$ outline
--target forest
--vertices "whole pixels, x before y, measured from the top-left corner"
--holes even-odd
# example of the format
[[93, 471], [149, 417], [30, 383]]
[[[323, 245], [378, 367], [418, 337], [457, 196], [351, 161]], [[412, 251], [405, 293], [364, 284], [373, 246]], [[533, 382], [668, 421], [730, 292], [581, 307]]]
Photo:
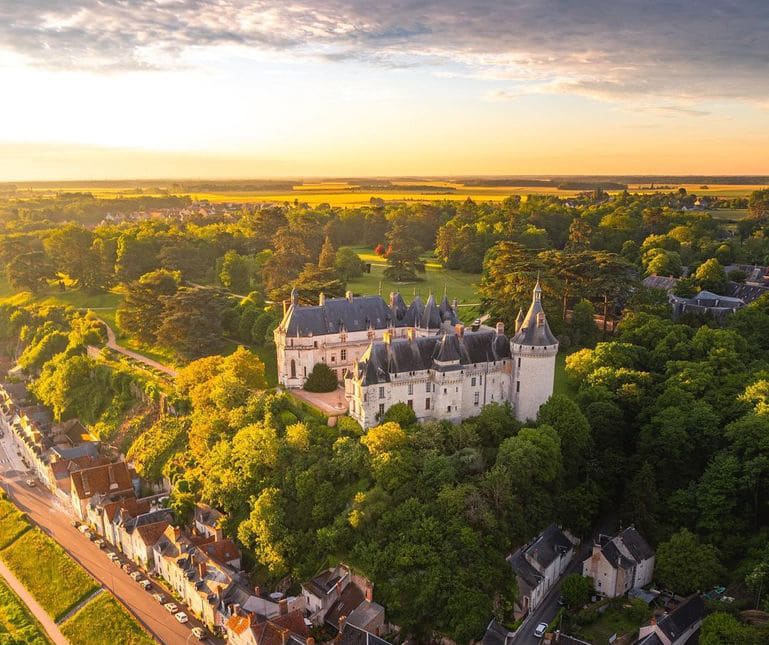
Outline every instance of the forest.
[[[649, 274], [686, 276], [677, 289], [716, 291], [746, 278], [726, 266], [769, 263], [769, 191], [756, 191], [749, 199], [749, 218], [732, 225], [691, 207], [696, 196], [674, 192], [640, 195], [594, 190], [569, 200], [551, 196], [512, 197], [500, 203], [375, 204], [355, 209], [272, 206], [186, 222], [154, 220], [113, 225], [52, 214], [57, 204], [36, 204], [3, 216], [0, 259], [14, 288], [34, 292], [50, 289], [117, 290], [121, 297], [115, 322], [129, 336], [173, 350], [181, 367], [173, 389], [177, 417], [138, 416], [131, 394], [135, 373], [85, 356], [85, 345], [103, 342], [104, 329], [93, 314], [41, 303], [0, 304], [0, 336], [34, 382], [33, 392], [62, 419], [76, 416], [108, 435], [121, 429], [129, 457], [149, 481], [166, 475], [173, 484], [171, 502], [180, 523], [199, 499], [228, 513], [227, 532], [242, 545], [254, 580], [292, 588], [330, 562], [343, 559], [370, 577], [390, 619], [420, 642], [441, 634], [463, 643], [479, 637], [492, 615], [509, 625], [516, 584], [504, 557], [554, 521], [587, 539], [598, 522], [633, 523], [657, 549], [657, 583], [682, 595], [723, 583], [738, 600], [710, 606], [701, 642], [719, 643], [719, 630], [739, 630], [741, 642], [765, 642], [766, 630], [741, 623], [738, 610], [768, 607], [759, 592], [769, 586], [769, 295], [757, 299], [722, 322], [690, 315], [673, 321], [665, 294], [644, 288], [640, 279]], [[548, 319], [565, 352], [567, 387], [543, 406], [536, 422], [521, 426], [506, 407], [490, 406], [461, 424], [417, 423], [408, 407], [393, 406], [381, 425], [364, 432], [348, 417], [332, 428], [285, 393], [268, 388], [264, 365], [251, 350], [268, 344], [282, 310], [278, 304], [295, 286], [305, 301], [343, 293], [348, 280], [365, 268], [348, 246], [377, 247], [393, 278], [409, 285], [420, 281], [426, 251], [446, 266], [478, 274], [482, 309], [510, 326], [539, 273]], [[594, 321], [596, 313], [620, 321], [613, 336]], [[224, 355], [228, 341], [246, 345]]]

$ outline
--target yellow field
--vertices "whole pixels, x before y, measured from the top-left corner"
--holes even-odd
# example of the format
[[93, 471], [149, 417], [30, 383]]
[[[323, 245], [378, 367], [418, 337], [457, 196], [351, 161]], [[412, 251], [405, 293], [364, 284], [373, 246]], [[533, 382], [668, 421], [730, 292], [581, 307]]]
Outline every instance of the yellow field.
[[[295, 184], [291, 191], [260, 190], [236, 191], [186, 192], [195, 200], [206, 200], [213, 203], [240, 202], [245, 203], [265, 202], [292, 203], [296, 200], [314, 206], [325, 203], [335, 206], [362, 206], [370, 203], [371, 198], [381, 198], [388, 202], [399, 201], [406, 202], [463, 201], [469, 198], [475, 201], [501, 201], [512, 195], [518, 195], [525, 199], [527, 195], [553, 194], [562, 197], [571, 197], [581, 191], [542, 187], [487, 187], [467, 186], [459, 182], [447, 180], [392, 180], [392, 188], [370, 189], [358, 188], [358, 182], [338, 181], [321, 181]], [[30, 199], [53, 196], [57, 193], [76, 192], [91, 192], [95, 197], [109, 199], [142, 196], [166, 196], [167, 186], [162, 182], [147, 182], [141, 187], [117, 184], [113, 186], [102, 184], [94, 185], [84, 184], [67, 184], [60, 187], [47, 185], [43, 187], [32, 186], [19, 189], [12, 197], [19, 199]], [[649, 184], [629, 184], [628, 191], [644, 193], [674, 191], [682, 187], [690, 193], [728, 198], [749, 196], [751, 192], [766, 187], [757, 185], [713, 184], [704, 188], [699, 184], [669, 184], [670, 188], [649, 188]], [[423, 192], [413, 187], [426, 186]], [[376, 182], [376, 178], [359, 183]], [[435, 189], [446, 188], [445, 193]], [[398, 190], [402, 186], [411, 190]]]

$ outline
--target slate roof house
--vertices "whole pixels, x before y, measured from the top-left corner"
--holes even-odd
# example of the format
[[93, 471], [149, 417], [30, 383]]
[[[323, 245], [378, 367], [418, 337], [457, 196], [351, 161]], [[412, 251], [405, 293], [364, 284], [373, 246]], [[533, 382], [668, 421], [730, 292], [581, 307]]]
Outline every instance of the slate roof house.
[[698, 593], [685, 600], [671, 612], [658, 619], [653, 617], [650, 624], [640, 628], [638, 645], [685, 645], [701, 626], [705, 612], [705, 607], [703, 599]]
[[655, 561], [654, 551], [634, 527], [630, 526], [614, 537], [601, 535], [593, 547], [591, 555], [583, 563], [583, 575], [592, 577], [596, 592], [610, 598], [622, 596], [632, 589], [642, 587], [650, 583], [652, 579]]
[[535, 418], [540, 407], [552, 394], [558, 342], [549, 328], [541, 302], [541, 288], [537, 281], [528, 313], [519, 312], [513, 339], [506, 337], [503, 323], [497, 323], [496, 329], [475, 324], [468, 332], [461, 323], [448, 328], [444, 326], [438, 335], [419, 336], [410, 328], [402, 338], [387, 330], [380, 341], [373, 341], [347, 374], [345, 381], [345, 395], [349, 402], [349, 412], [365, 429], [377, 424], [388, 408], [397, 403], [404, 403], [413, 409], [418, 420], [438, 419], [456, 422], [479, 413], [481, 408], [490, 403], [510, 403], [518, 419], [522, 421]]
[[517, 620], [537, 608], [547, 592], [565, 571], [572, 559], [579, 541], [567, 532], [552, 524], [531, 542], [508, 556], [507, 560], [516, 576], [518, 595], [514, 608], [514, 614]]

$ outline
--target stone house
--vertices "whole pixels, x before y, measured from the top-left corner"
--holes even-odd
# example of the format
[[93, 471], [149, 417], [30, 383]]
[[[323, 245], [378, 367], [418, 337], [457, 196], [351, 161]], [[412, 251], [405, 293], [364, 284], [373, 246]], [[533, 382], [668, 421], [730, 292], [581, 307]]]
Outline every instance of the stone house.
[[649, 625], [640, 628], [639, 633], [638, 645], [685, 645], [701, 626], [705, 613], [705, 607], [703, 599], [698, 593], [686, 599], [671, 612], [660, 618], [653, 617]]
[[655, 560], [654, 552], [635, 527], [630, 526], [613, 538], [603, 535], [599, 536], [599, 540], [593, 546], [591, 555], [583, 563], [583, 575], [593, 578], [595, 591], [601, 595], [612, 598], [624, 595], [632, 589], [642, 587], [652, 582]]

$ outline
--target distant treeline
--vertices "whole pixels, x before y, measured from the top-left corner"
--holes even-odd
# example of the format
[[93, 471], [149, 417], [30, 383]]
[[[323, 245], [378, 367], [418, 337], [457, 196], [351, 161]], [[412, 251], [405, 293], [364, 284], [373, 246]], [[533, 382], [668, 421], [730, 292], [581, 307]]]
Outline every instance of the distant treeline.
[[627, 184], [601, 179], [581, 180], [556, 178], [552, 179], [535, 179], [514, 178], [510, 179], [469, 179], [463, 182], [465, 186], [480, 187], [520, 187], [553, 188], [561, 190], [622, 190], [627, 189]]
[[352, 189], [356, 191], [385, 190], [391, 190], [407, 192], [429, 192], [450, 193], [457, 192], [454, 187], [434, 185], [405, 185], [395, 184], [391, 182], [378, 182], [374, 183], [363, 183], [355, 185]]

